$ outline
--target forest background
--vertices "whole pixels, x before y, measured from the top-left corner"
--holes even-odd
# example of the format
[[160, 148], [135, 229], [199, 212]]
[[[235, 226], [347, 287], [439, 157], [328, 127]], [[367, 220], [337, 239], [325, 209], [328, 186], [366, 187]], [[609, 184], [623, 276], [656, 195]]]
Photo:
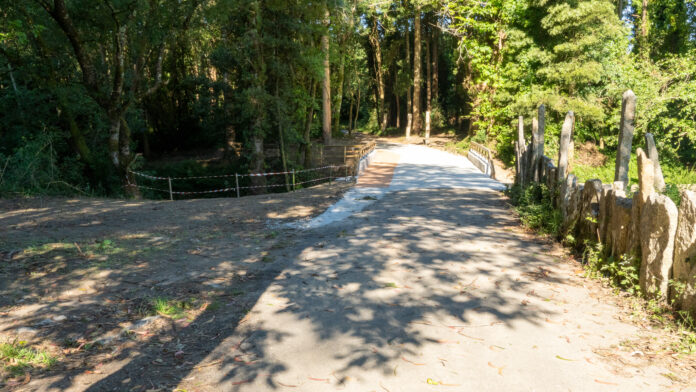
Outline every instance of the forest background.
[[[489, 0], [421, 0], [399, 1], [361, 0], [3, 0], [0, 9], [0, 196], [47, 194], [85, 194], [99, 196], [131, 196], [132, 169], [169, 176], [299, 169], [310, 167], [311, 146], [330, 145], [347, 131], [424, 138], [436, 131], [456, 135], [462, 148], [471, 140], [490, 145], [505, 163], [513, 162], [517, 115], [532, 118], [539, 103], [547, 106], [547, 156], [555, 154], [562, 118], [569, 109], [575, 112], [575, 145], [590, 143], [600, 155], [610, 158], [616, 151], [621, 94], [630, 88], [639, 96], [634, 147], [647, 131], [655, 135], [668, 183], [696, 183], [693, 166], [696, 161], [696, 2], [692, 0]], [[602, 162], [585, 175], [612, 177], [614, 164]], [[202, 152], [211, 152], [211, 160], [184, 159]], [[280, 154], [268, 155], [269, 146]]]

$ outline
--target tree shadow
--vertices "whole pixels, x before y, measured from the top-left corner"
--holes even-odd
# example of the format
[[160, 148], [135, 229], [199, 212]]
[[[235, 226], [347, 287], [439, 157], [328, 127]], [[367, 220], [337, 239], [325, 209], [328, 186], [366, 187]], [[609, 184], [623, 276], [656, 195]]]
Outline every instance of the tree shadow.
[[[344, 385], [350, 375], [360, 378], [362, 373], [388, 375], [394, 372], [394, 362], [417, 355], [424, 346], [438, 341], [437, 328], [467, 336], [461, 328], [477, 323], [515, 328], [520, 323], [536, 325], [555, 314], [534, 304], [520, 304], [519, 297], [535, 279], [557, 284], [564, 281], [545, 270], [547, 262], [538, 258], [543, 247], [508, 229], [518, 224], [499, 193], [484, 190], [458, 189], [429, 189], [391, 193], [349, 219], [313, 230], [279, 229], [277, 236], [293, 244], [269, 248], [269, 263], [256, 263], [243, 275], [227, 274], [216, 295], [225, 306], [216, 311], [205, 311], [185, 323], [173, 322], [159, 334], [141, 336], [116, 351], [103, 353], [104, 360], [119, 367], [109, 374], [85, 376], [85, 370], [93, 372], [100, 369], [70, 368], [47, 378], [51, 383], [49, 389], [132, 390], [181, 387], [190, 390], [270, 390], [314, 384], [332, 388]], [[88, 306], [108, 300], [115, 293], [134, 289], [124, 275], [114, 271], [110, 291], [94, 298]], [[217, 258], [202, 265], [223, 270], [224, 258]], [[86, 312], [88, 305], [71, 304], [69, 312]], [[26, 316], [26, 325], [33, 325], [39, 319]], [[201, 291], [201, 283], [190, 287]], [[175, 355], [180, 346], [183, 356]]]

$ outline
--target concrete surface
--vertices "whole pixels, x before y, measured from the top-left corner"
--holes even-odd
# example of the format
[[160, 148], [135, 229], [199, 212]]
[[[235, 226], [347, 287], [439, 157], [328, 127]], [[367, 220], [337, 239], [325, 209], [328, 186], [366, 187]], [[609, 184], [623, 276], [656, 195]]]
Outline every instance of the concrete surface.
[[[637, 327], [617, 320], [618, 308], [585, 287], [574, 266], [551, 257], [547, 246], [521, 231], [499, 191], [502, 186], [479, 173], [465, 158], [418, 146], [391, 146], [400, 158], [389, 187], [357, 187], [325, 214], [305, 225], [306, 230], [286, 229], [283, 233], [289, 245], [268, 255], [276, 261], [265, 272], [268, 281], [247, 315], [221, 344], [182, 379], [181, 388], [191, 391], [265, 391], [288, 390], [311, 391], [568, 391], [669, 390], [672, 382], [659, 374], [668, 372], [656, 366], [630, 366], [630, 355], [617, 351], [614, 346], [638, 333]], [[623, 361], [608, 361], [607, 350]]]

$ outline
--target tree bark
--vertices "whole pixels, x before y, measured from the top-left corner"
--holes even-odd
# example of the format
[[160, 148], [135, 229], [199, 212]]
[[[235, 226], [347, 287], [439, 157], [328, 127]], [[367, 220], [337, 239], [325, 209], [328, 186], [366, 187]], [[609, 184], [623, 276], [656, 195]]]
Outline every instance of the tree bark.
[[310, 133], [314, 115], [314, 107], [316, 96], [316, 92], [317, 82], [311, 81], [312, 86], [311, 93], [311, 102], [307, 111], [307, 116], [305, 121], [304, 132], [304, 167], [309, 168], [311, 164], [311, 137]]
[[352, 134], [353, 126], [353, 114], [354, 100], [354, 96], [351, 92], [351, 96], [350, 103], [348, 117], [349, 121], [348, 128], [349, 135]]
[[400, 104], [399, 95], [397, 94], [395, 94], [396, 112], [396, 128], [399, 129], [400, 127], [400, 115], [401, 117]]
[[361, 97], [361, 91], [359, 87], [358, 88], [357, 96], [356, 109], [354, 121], [354, 127], [357, 127], [358, 123], [360, 107]]
[[345, 54], [341, 52], [340, 56], [340, 60], [338, 72], [337, 85], [335, 89], [334, 115], [333, 119], [334, 123], [333, 129], [335, 133], [339, 133], [340, 119], [340, 114], [342, 102], [343, 94], [343, 90], [345, 66]]
[[420, 104], [420, 100], [422, 79], [421, 70], [422, 66], [421, 53], [421, 16], [420, 5], [416, 5], [416, 10], [414, 20], [414, 72], [413, 103], [413, 117], [412, 130], [414, 134], [419, 135], [421, 128], [420, 113], [421, 109]]
[[[234, 158], [236, 158], [236, 152], [234, 148], [236, 137], [236, 133], [233, 124], [226, 124], [225, 129], [224, 152], [224, 159], [229, 162]], [[223, 100], [224, 110], [226, 118], [232, 118], [232, 100], [230, 93], [229, 76], [227, 72], [223, 72]]]
[[278, 139], [281, 161], [284, 174], [284, 178], [286, 189], [288, 192], [291, 190], [287, 172], [287, 159], [285, 149], [284, 139], [283, 124], [283, 120], [281, 110], [280, 100], [279, 93], [279, 78], [276, 76], [275, 85], [276, 115], [276, 120], [278, 132]]
[[[410, 81], [406, 91], [406, 106], [407, 120], [406, 124], [405, 135], [406, 139], [409, 139], [411, 134], [412, 126], [413, 115], [412, 110], [412, 89]], [[406, 24], [405, 29], [405, 48], [406, 66], [406, 70], [410, 72], [411, 66], [410, 43], [410, 35], [408, 27], [408, 24]]]
[[382, 68], [382, 61], [381, 46], [379, 36], [378, 21], [377, 17], [373, 15], [372, 18], [372, 30], [369, 36], [370, 41], [373, 47], [374, 55], [374, 63], [376, 83], [376, 87], [377, 115], [377, 119], [379, 123], [381, 132], [382, 131], [386, 130], [388, 114], [385, 107], [385, 87], [384, 76]]
[[325, 0], [324, 5], [324, 23], [325, 31], [321, 38], [321, 43], [322, 51], [324, 54], [324, 60], [323, 64], [324, 74], [322, 88], [322, 124], [323, 140], [325, 145], [330, 145], [331, 141], [331, 107], [330, 66], [330, 57], [329, 34], [330, 17], [328, 5]]
[[439, 29], [435, 28], [431, 31], [432, 35], [432, 39], [431, 43], [432, 51], [432, 98], [436, 103], [439, 95], [439, 76], [438, 69], [439, 65], [438, 60], [439, 34]]
[[432, 76], [431, 53], [430, 51], [431, 47], [431, 43], [432, 35], [428, 32], [426, 39], [426, 102], [425, 125], [425, 143], [427, 144], [430, 136], [431, 128], [431, 114], [432, 106], [431, 108], [432, 88]]

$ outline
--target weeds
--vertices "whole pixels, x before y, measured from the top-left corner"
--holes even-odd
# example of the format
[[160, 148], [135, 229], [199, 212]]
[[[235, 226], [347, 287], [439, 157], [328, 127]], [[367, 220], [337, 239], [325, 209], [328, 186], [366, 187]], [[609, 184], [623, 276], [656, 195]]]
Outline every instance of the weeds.
[[507, 195], [511, 200], [523, 223], [525, 225], [544, 234], [557, 235], [560, 233], [562, 220], [560, 211], [554, 208], [552, 201], [552, 193], [545, 184], [534, 184], [525, 188], [515, 185], [507, 191]]
[[192, 300], [187, 301], [173, 300], [163, 297], [156, 297], [152, 299], [150, 303], [154, 312], [160, 315], [174, 319], [184, 318], [186, 315], [186, 311], [192, 309], [194, 305]]
[[27, 346], [26, 342], [22, 341], [13, 341], [13, 342], [0, 344], [0, 361], [3, 365], [3, 369], [8, 372], [11, 376], [15, 376], [23, 374], [30, 368], [39, 368], [48, 369], [56, 363], [56, 359], [45, 351], [35, 349]]

